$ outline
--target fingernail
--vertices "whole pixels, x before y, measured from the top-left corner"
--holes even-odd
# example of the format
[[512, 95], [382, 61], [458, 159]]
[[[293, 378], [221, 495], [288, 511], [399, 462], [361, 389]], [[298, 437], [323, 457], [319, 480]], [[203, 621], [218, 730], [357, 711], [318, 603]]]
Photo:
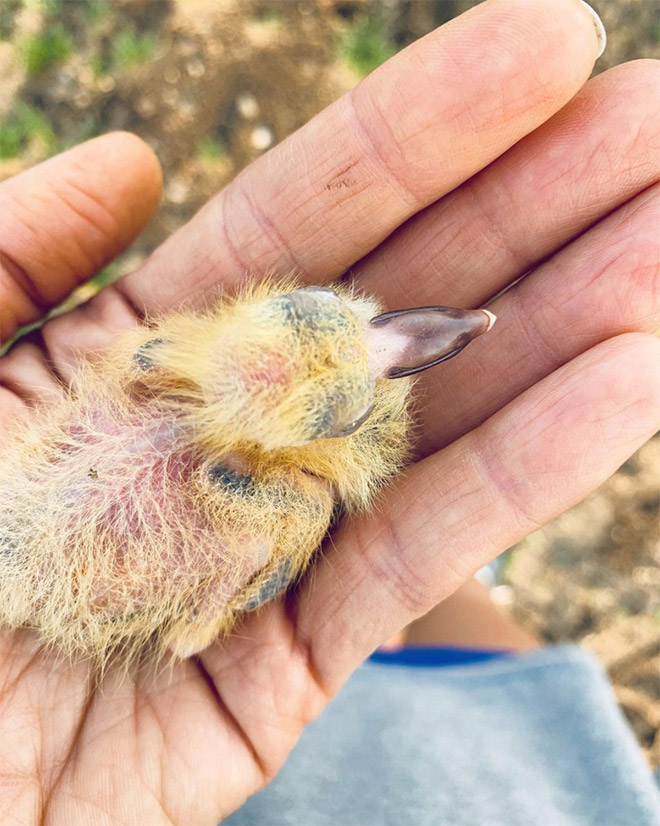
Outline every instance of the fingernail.
[[594, 9], [584, 0], [579, 0], [587, 10], [591, 16], [595, 28], [599, 46], [599, 52], [597, 58], [601, 56], [605, 50], [607, 41], [607, 36], [605, 28], [600, 17]]

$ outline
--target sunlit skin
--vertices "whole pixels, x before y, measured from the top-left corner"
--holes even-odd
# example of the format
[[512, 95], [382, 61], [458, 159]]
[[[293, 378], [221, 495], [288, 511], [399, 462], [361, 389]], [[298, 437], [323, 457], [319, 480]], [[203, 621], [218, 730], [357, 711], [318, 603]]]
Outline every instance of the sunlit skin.
[[[99, 688], [84, 663], [73, 666], [43, 653], [31, 631], [3, 631], [0, 646], [0, 821], [13, 824], [215, 824], [275, 775], [302, 731], [374, 648], [450, 594], [486, 561], [588, 494], [660, 426], [660, 343], [652, 334], [658, 326], [658, 191], [660, 147], [657, 63], [646, 61], [619, 66], [588, 82], [598, 47], [591, 19], [576, 0], [493, 0], [442, 28], [395, 57], [299, 132], [259, 159], [148, 259], [144, 265], [84, 307], [51, 322], [0, 362], [2, 427], [31, 414], [35, 401], [52, 402], [75, 373], [77, 353], [102, 350], [143, 315], [158, 316], [185, 303], [203, 305], [220, 284], [229, 291], [249, 273], [298, 270], [307, 283], [329, 283], [349, 269], [358, 286], [381, 297], [386, 309], [429, 304], [476, 307], [527, 271], [527, 278], [489, 306], [499, 321], [460, 357], [426, 372], [419, 383], [417, 460], [369, 513], [346, 522], [335, 532], [320, 561], [294, 591], [251, 615], [230, 639], [178, 664], [169, 674], [107, 672]], [[4, 255], [0, 280], [3, 338], [53, 305], [119, 251], [142, 227], [158, 200], [160, 176], [151, 152], [133, 137], [109, 134], [0, 185]], [[324, 185], [355, 160], [353, 190], [329, 190]]]

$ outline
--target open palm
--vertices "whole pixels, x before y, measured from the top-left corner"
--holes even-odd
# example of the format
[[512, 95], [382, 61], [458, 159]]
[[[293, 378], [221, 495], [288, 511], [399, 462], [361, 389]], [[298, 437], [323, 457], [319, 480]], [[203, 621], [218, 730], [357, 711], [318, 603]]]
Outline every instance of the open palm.
[[[248, 617], [234, 636], [164, 674], [136, 672], [122, 679], [110, 670], [99, 687], [85, 664], [71, 665], [41, 651], [31, 631], [0, 633], [0, 809], [2, 824], [215, 824], [275, 775], [300, 734], [365, 657], [381, 642], [452, 592], [482, 564], [589, 493], [660, 426], [660, 341], [650, 335], [658, 325], [660, 131], [657, 96], [660, 66], [649, 61], [627, 64], [586, 83], [598, 50], [592, 21], [577, 0], [492, 0], [412, 45], [244, 172], [135, 271], [79, 309], [46, 323], [38, 337], [19, 343], [0, 363], [0, 428], [61, 391], [81, 353], [103, 349], [119, 331], [185, 302], [195, 303], [251, 274], [295, 269], [309, 282], [326, 283], [346, 273], [393, 308], [429, 304], [477, 306], [529, 273], [493, 304], [499, 323], [460, 359], [430, 371], [420, 380], [420, 435], [416, 462], [384, 496], [375, 511], [340, 527], [311, 573], [295, 592]], [[154, 157], [137, 138], [113, 133], [76, 148], [2, 184], [3, 244], [0, 279], [3, 338], [53, 305], [124, 247], [146, 222], [158, 199], [161, 179]]]

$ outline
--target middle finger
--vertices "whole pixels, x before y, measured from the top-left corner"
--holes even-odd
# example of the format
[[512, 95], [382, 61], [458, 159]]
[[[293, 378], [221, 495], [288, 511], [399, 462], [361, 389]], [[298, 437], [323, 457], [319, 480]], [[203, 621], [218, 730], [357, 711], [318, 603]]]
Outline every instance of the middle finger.
[[591, 15], [575, 0], [489, 0], [409, 46], [286, 140], [252, 164], [157, 251], [141, 269], [117, 284], [134, 306], [151, 315], [185, 303], [202, 302], [220, 286], [231, 287], [248, 274], [295, 269], [312, 282], [323, 283], [337, 277], [389, 235], [402, 222], [473, 175], [561, 108], [585, 82], [597, 55], [598, 43]]

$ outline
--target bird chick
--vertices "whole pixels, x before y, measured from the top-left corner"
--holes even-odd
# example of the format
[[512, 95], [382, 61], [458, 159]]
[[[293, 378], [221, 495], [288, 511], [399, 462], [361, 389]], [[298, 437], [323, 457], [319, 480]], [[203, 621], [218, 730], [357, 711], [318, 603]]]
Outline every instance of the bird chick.
[[82, 363], [72, 389], [58, 404], [42, 408], [26, 423], [17, 423], [0, 462], [0, 623], [35, 628], [43, 642], [71, 656], [86, 656], [101, 666], [117, 656], [126, 663], [143, 655], [188, 657], [229, 632], [242, 614], [275, 597], [302, 574], [337, 513], [367, 508], [380, 487], [406, 464], [410, 438], [410, 375], [455, 353], [493, 324], [489, 312], [431, 308], [380, 313], [378, 302], [337, 284], [333, 289], [266, 280], [199, 312], [179, 312], [120, 336], [106, 355]]

